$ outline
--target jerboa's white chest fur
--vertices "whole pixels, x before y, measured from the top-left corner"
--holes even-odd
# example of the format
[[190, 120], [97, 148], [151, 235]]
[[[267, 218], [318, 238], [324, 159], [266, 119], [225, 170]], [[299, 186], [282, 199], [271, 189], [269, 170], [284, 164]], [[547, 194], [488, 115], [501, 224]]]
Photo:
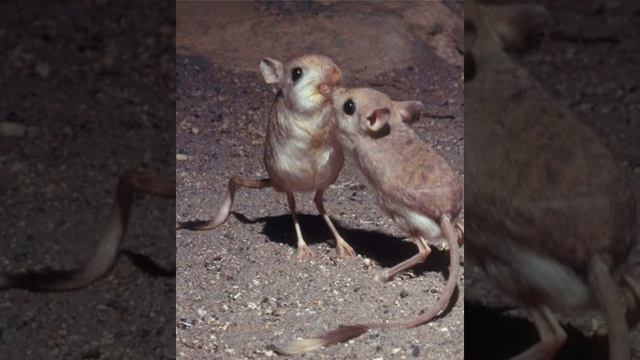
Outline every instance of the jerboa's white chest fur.
[[304, 192], [327, 188], [337, 177], [342, 167], [344, 161], [342, 149], [337, 140], [334, 115], [330, 106], [326, 106], [311, 116], [307, 116], [291, 112], [282, 103], [277, 102], [269, 122], [265, 147], [265, 161], [266, 167], [275, 189], [281, 191]]

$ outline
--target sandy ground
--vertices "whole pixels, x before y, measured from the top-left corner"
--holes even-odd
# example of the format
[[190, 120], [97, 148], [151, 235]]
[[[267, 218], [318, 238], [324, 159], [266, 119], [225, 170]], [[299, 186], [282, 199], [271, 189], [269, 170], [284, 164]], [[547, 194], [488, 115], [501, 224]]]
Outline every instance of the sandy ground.
[[[640, 17], [640, 6], [634, 1], [605, 2], [564, 0], [560, 1], [537, 1], [550, 9], [555, 21], [553, 29], [555, 34], [538, 50], [526, 56], [516, 59], [525, 65], [547, 90], [579, 115], [580, 121], [596, 130], [602, 140], [618, 157], [623, 166], [628, 170], [637, 194], [640, 194], [640, 98], [638, 90], [638, 77], [634, 75], [637, 70], [637, 59], [640, 53], [637, 28]], [[536, 341], [537, 335], [533, 326], [520, 317], [504, 316], [502, 306], [509, 304], [489, 289], [483, 277], [469, 261], [465, 286], [465, 298], [466, 354], [469, 359], [505, 359], [522, 351]], [[570, 339], [558, 356], [559, 359], [601, 359], [607, 357], [606, 338], [595, 337], [582, 331], [600, 327], [598, 317], [583, 317], [563, 320]], [[634, 358], [640, 358], [640, 331], [636, 330], [631, 337]], [[589, 40], [581, 42], [567, 41], [567, 36], [581, 34], [588, 39], [600, 39], [593, 42]]]
[[[0, 69], [0, 121], [27, 128], [27, 133], [17, 137], [0, 135], [0, 224], [0, 272], [47, 267], [70, 269], [80, 264], [91, 255], [99, 232], [111, 206], [118, 178], [127, 168], [139, 168], [171, 176], [175, 157], [174, 102], [175, 95], [174, 14], [174, 3], [156, 4], [147, 9], [143, 4], [108, 4], [98, 1], [59, 5], [43, 3], [33, 7], [24, 2], [3, 2], [0, 6], [0, 46], [3, 59]], [[70, 293], [35, 294], [16, 289], [0, 293], [0, 358], [5, 359], [165, 359], [175, 357], [175, 277], [153, 277], [139, 269], [123, 255], [109, 276], [86, 288]], [[174, 203], [137, 196], [124, 249], [147, 257], [168, 269], [174, 268]]]
[[[257, 178], [266, 176], [262, 161], [262, 149], [268, 110], [274, 95], [257, 71], [258, 59], [267, 56], [285, 60], [310, 51], [332, 56], [347, 76], [347, 84], [371, 86], [390, 94], [395, 99], [415, 99], [425, 102], [429, 113], [411, 127], [444, 156], [462, 177], [463, 173], [463, 124], [462, 57], [457, 49], [462, 36], [462, 3], [342, 4], [307, 2], [282, 4], [245, 3], [241, 4], [177, 3], [177, 152], [185, 157], [177, 163], [177, 218], [181, 220], [210, 218], [221, 204], [229, 177], [236, 174]], [[385, 284], [372, 280], [377, 272], [415, 254], [416, 249], [377, 208], [363, 178], [349, 159], [336, 183], [327, 191], [325, 205], [341, 232], [361, 256], [340, 261], [329, 243], [330, 234], [314, 208], [311, 194], [298, 194], [297, 201], [303, 234], [318, 258], [303, 263], [295, 259], [295, 236], [285, 197], [270, 189], [238, 191], [233, 214], [223, 226], [208, 232], [180, 231], [177, 235], [177, 356], [182, 359], [261, 359], [275, 356], [267, 348], [348, 323], [411, 318], [435, 304], [444, 285], [448, 264], [448, 252], [435, 249], [424, 266]], [[452, 306], [441, 318], [412, 330], [373, 331], [350, 342], [294, 358], [333, 359], [463, 359], [463, 281], [462, 277]]]

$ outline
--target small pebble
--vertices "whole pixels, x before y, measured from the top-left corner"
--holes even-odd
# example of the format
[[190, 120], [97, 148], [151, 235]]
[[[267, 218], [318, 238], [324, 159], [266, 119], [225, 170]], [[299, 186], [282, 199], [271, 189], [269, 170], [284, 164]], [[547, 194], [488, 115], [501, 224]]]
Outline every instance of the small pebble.
[[420, 353], [420, 349], [419, 346], [415, 345], [412, 345], [412, 349], [411, 354], [413, 357], [418, 357]]

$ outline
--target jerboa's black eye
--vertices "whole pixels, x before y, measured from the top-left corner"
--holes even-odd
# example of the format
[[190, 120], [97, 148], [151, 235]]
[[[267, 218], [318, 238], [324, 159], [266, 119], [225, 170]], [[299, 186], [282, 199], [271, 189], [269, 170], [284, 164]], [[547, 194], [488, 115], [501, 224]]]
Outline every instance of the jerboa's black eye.
[[354, 102], [350, 99], [349, 99], [344, 103], [343, 108], [343, 110], [345, 114], [349, 115], [353, 115], [356, 109], [356, 106]]
[[297, 68], [292, 69], [292, 75], [291, 73], [292, 79], [295, 82], [302, 77], [303, 73], [301, 68], [299, 67], [295, 67]]

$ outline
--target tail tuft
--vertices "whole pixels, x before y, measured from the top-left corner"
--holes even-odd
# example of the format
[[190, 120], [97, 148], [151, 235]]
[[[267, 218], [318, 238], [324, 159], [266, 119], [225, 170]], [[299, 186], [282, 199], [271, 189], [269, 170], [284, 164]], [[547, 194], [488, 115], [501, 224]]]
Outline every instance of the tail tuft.
[[[216, 221], [206, 220], [191, 220], [193, 221], [178, 222], [176, 225], [176, 230], [182, 229], [186, 230], [197, 231], [211, 230], [217, 226]], [[225, 219], [226, 221], [226, 216]]]
[[320, 336], [308, 339], [303, 339], [294, 341], [282, 347], [273, 347], [273, 350], [280, 355], [291, 355], [304, 353], [316, 350], [322, 347], [327, 347], [339, 343], [344, 342], [361, 335], [369, 330], [371, 326], [363, 325], [352, 325], [350, 326], [341, 326], [337, 329], [326, 333]]

